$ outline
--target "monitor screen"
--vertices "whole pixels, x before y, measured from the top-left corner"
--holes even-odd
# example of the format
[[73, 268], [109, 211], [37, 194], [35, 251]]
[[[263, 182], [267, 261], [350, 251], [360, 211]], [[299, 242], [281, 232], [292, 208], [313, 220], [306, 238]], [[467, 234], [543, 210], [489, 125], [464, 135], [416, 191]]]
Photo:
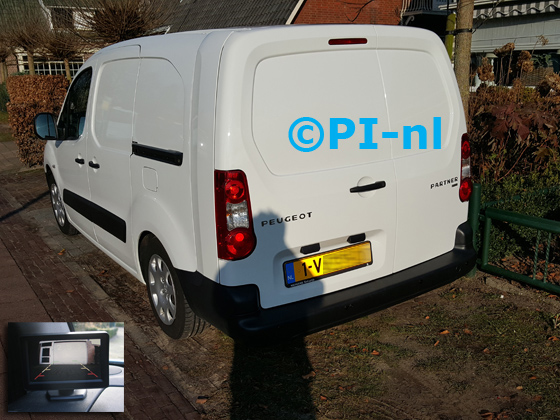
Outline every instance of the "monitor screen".
[[23, 354], [24, 385], [27, 390], [50, 390], [73, 389], [104, 388], [108, 386], [109, 380], [109, 364], [108, 360], [109, 348], [109, 335], [105, 332], [84, 332], [76, 333], [71, 332], [64, 334], [39, 334], [21, 337]]

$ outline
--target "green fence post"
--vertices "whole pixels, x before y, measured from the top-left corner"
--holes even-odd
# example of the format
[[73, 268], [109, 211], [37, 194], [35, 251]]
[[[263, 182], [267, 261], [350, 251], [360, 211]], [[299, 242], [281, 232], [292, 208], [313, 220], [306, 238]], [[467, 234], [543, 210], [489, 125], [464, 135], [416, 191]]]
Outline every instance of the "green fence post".
[[[473, 190], [471, 196], [469, 200], [468, 217], [468, 221], [473, 231], [473, 245], [476, 250], [479, 247], [477, 242], [478, 232], [480, 221], [481, 199], [481, 185], [477, 183], [473, 183]], [[476, 275], [476, 265], [466, 276], [471, 278]]]
[[473, 231], [473, 244], [475, 248], [478, 248], [477, 243], [477, 237], [480, 221], [481, 199], [481, 185], [477, 183], [473, 183], [473, 190], [469, 201], [468, 216], [468, 221]]

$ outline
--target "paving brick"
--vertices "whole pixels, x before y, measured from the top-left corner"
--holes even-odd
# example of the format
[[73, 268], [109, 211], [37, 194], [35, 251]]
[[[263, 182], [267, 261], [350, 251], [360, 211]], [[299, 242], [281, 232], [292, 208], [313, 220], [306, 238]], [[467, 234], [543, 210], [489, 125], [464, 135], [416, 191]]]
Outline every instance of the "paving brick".
[[[83, 266], [95, 267], [107, 259], [96, 248], [81, 236], [66, 237], [60, 233], [53, 218], [43, 174], [39, 172], [21, 175], [2, 175], [0, 170], [0, 182], [5, 188], [0, 189], [0, 215], [10, 215], [0, 223], [0, 261], [5, 261], [0, 279], [0, 324], [10, 321], [121, 321], [110, 315], [104, 306], [111, 304], [113, 314], [122, 314], [123, 319], [133, 319], [127, 315], [107, 295], [103, 288], [108, 284], [105, 278], [90, 278]], [[147, 357], [147, 349], [158, 348], [146, 332], [153, 327], [137, 326], [135, 341], [127, 334], [125, 338], [125, 413], [87, 415], [94, 418], [139, 419], [201, 419], [194, 407], [168, 378]], [[21, 418], [75, 418], [75, 414], [32, 414]], [[87, 265], [79, 264], [74, 258], [86, 255], [90, 260]], [[8, 286], [4, 279], [8, 276], [17, 279]], [[118, 267], [109, 271], [110, 276], [119, 271]], [[6, 333], [0, 327], [0, 339]], [[66, 249], [65, 253], [58, 255], [61, 249]], [[0, 376], [4, 367], [0, 362]]]

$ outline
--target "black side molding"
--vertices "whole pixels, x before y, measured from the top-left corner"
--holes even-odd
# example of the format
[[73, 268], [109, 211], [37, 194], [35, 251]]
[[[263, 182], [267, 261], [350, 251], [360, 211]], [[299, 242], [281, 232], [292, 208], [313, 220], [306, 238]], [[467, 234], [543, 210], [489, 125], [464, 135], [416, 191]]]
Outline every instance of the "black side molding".
[[162, 149], [150, 146], [140, 144], [136, 143], [132, 143], [132, 153], [138, 156], [177, 166], [181, 166], [183, 159], [183, 153], [178, 151], [172, 150]]
[[66, 189], [63, 192], [63, 202], [92, 222], [120, 240], [126, 243], [126, 222], [119, 217], [98, 205]]

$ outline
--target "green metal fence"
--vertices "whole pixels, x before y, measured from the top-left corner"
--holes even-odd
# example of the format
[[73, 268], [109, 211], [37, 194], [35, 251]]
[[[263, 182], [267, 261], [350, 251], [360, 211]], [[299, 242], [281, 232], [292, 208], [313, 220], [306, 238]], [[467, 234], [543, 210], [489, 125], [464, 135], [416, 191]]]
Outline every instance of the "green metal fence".
[[[498, 202], [481, 204], [481, 185], [475, 184], [469, 207], [469, 219], [476, 239], [481, 223], [483, 227], [480, 243], [480, 257], [477, 263], [479, 269], [485, 272], [528, 284], [555, 294], [560, 294], [560, 285], [549, 280], [549, 268], [551, 264], [551, 259], [558, 250], [553, 247], [560, 232], [560, 222], [491, 207]], [[516, 272], [496, 265], [489, 262], [489, 256], [491, 245], [491, 232], [494, 221], [500, 221], [512, 225], [522, 226], [536, 231], [534, 245], [532, 275]], [[539, 266], [544, 267], [540, 272]]]

